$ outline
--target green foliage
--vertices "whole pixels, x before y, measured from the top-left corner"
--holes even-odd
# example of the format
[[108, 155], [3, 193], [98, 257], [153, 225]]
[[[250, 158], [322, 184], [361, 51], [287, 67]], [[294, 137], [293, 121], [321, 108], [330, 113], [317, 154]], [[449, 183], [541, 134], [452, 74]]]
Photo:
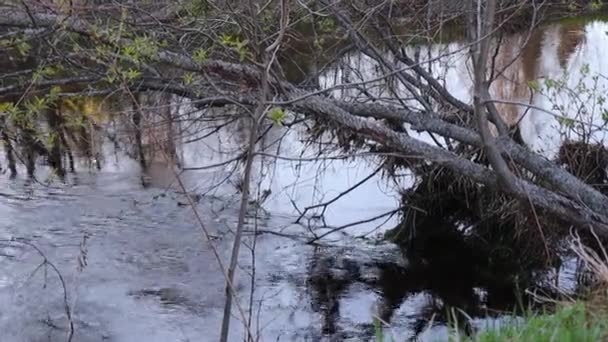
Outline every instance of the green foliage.
[[143, 36], [134, 38], [129, 45], [123, 46], [121, 51], [124, 56], [128, 58], [132, 61], [137, 64], [149, 60], [154, 60], [158, 53], [158, 45], [148, 37]]
[[596, 1], [592, 1], [589, 6], [592, 11], [598, 11], [602, 9], [603, 5], [603, 3], [599, 0], [594, 0]]
[[194, 81], [194, 74], [189, 72], [187, 73], [185, 73], [182, 77], [184, 85], [191, 85]]
[[53, 146], [60, 138], [58, 133], [56, 132], [49, 132], [49, 133], [46, 137], [45, 141], [41, 138], [39, 138], [39, 140], [44, 141], [46, 146], [49, 148]]
[[35, 96], [35, 97], [31, 99], [24, 102], [24, 107], [26, 111], [34, 116], [49, 108], [48, 102], [45, 97], [41, 97]]
[[326, 42], [325, 38], [321, 37], [314, 40], [313, 45], [316, 48], [314, 49], [322, 50], [324, 47], [325, 42]]
[[121, 82], [125, 82], [127, 83], [132, 82], [137, 79], [142, 75], [141, 71], [134, 68], [130, 67], [126, 69], [121, 68], [121, 66], [117, 65], [111, 65], [106, 74], [105, 81], [109, 83]]
[[555, 82], [553, 79], [546, 79], [545, 82], [545, 86], [547, 89], [551, 89], [554, 88], [556, 83]]
[[587, 142], [594, 133], [605, 128], [593, 123], [593, 118], [602, 118], [608, 125], [608, 108], [604, 89], [601, 83], [599, 74], [592, 73], [590, 65], [586, 63], [579, 68], [579, 74], [575, 76], [576, 81], [572, 83], [572, 73], [564, 69], [561, 77], [544, 79], [542, 83], [536, 80], [529, 81], [528, 86], [536, 95], [545, 97], [551, 105], [556, 120], [560, 126], [560, 134], [563, 139], [581, 139]]
[[57, 86], [53, 86], [50, 90], [46, 97], [46, 101], [49, 103], [53, 103], [58, 100], [60, 92], [61, 92], [61, 88]]
[[28, 42], [24, 41], [20, 41], [20, 42], [16, 44], [16, 48], [20, 55], [25, 57], [25, 55], [26, 57], [31, 49], [31, 45]]
[[20, 56], [25, 57], [28, 55], [32, 48], [32, 46], [28, 43], [27, 38], [19, 35], [16, 36], [9, 39], [0, 39], [0, 48], [5, 49], [11, 48], [15, 50]]
[[85, 117], [80, 115], [70, 115], [68, 116], [64, 116], [65, 120], [64, 124], [63, 124], [65, 128], [77, 130], [76, 129], [86, 128], [87, 126], [85, 119]]
[[567, 128], [573, 128], [575, 123], [575, 122], [573, 119], [561, 116], [556, 118], [559, 124]]
[[140, 38], [134, 40], [132, 44], [122, 47], [122, 54], [127, 57], [137, 62], [142, 56], [144, 52], [150, 52], [146, 43], [144, 39]]
[[106, 75], [105, 80], [109, 83], [113, 83], [119, 80], [121, 72], [120, 71], [116, 65], [114, 65], [110, 67], [106, 73]]
[[331, 33], [335, 31], [337, 26], [335, 20], [331, 17], [325, 17], [319, 21], [318, 22], [319, 29], [321, 33]]
[[94, 115], [98, 113], [96, 104], [98, 103], [94, 98], [86, 97], [74, 97], [70, 98], [67, 98], [60, 100], [64, 109], [63, 112], [63, 127], [70, 129], [80, 129], [88, 127], [88, 120], [93, 118]]
[[124, 78], [128, 81], [132, 81], [140, 77], [141, 76], [141, 72], [138, 70], [134, 70], [136, 69], [129, 68], [124, 74]]
[[531, 80], [526, 83], [528, 83], [528, 87], [535, 92], [540, 92], [541, 90], [541, 88], [539, 82], [535, 80]]
[[32, 81], [35, 82], [39, 81], [42, 79], [46, 78], [50, 78], [57, 75], [60, 71], [62, 69], [60, 65], [56, 66], [58, 67], [51, 66], [39, 67], [32, 75]]
[[[96, 55], [103, 58], [104, 57], [106, 57], [112, 54], [113, 51], [112, 50], [110, 46], [101, 44], [103, 45], [99, 45], [95, 46], [95, 51]], [[78, 50], [74, 52], [78, 52], [81, 48], [80, 46], [76, 45], [76, 50]]]
[[220, 39], [220, 44], [226, 47], [234, 49], [238, 54], [241, 61], [243, 61], [248, 57], [252, 55], [247, 48], [248, 41], [246, 40], [243, 41], [241, 38], [235, 35], [228, 34], [224, 34]]
[[199, 48], [194, 52], [193, 57], [194, 63], [201, 64], [207, 60], [208, 56], [208, 52], [206, 49], [202, 48]]
[[91, 37], [95, 39], [98, 39], [102, 37], [101, 29], [100, 28], [96, 23], [92, 23], [89, 29]]
[[35, 96], [23, 101], [19, 107], [11, 103], [0, 103], [0, 112], [3, 112], [7, 114], [9, 119], [21, 127], [29, 129], [34, 129], [36, 120], [39, 115], [45, 111], [51, 109], [52, 105], [58, 100], [61, 89], [58, 87], [52, 87], [46, 95], [42, 96]]
[[588, 311], [583, 303], [577, 303], [559, 308], [553, 315], [540, 315], [528, 317], [522, 325], [515, 322], [497, 330], [483, 332], [470, 341], [481, 342], [518, 341], [527, 342], [592, 342], [605, 340], [608, 336], [608, 317], [596, 317]]
[[277, 107], [268, 112], [267, 116], [273, 123], [274, 124], [278, 126], [282, 126], [287, 116], [284, 110], [280, 108]]
[[11, 115], [11, 113], [15, 111], [16, 109], [14, 104], [10, 102], [4, 102], [0, 103], [0, 113], [3, 113]]
[[189, 13], [192, 16], [197, 17], [201, 17], [205, 15], [210, 10], [209, 5], [207, 0], [192, 0], [188, 7], [186, 9]]
[[602, 119], [606, 122], [608, 122], [608, 110], [606, 109], [605, 108], [602, 112]]
[[373, 321], [374, 329], [374, 333], [377, 342], [383, 342], [385, 341], [384, 334], [381, 321], [375, 317], [374, 317]]

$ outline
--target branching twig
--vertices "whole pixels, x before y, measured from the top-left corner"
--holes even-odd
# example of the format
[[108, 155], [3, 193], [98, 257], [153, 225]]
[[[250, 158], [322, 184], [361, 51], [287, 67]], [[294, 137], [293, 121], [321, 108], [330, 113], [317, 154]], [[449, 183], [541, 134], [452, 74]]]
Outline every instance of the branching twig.
[[74, 324], [72, 312], [69, 302], [68, 295], [67, 285], [62, 274], [59, 270], [54, 263], [49, 260], [44, 252], [37, 246], [33, 243], [21, 238], [13, 238], [15, 239], [0, 240], [0, 242], [10, 243], [16, 243], [24, 245], [29, 247], [36, 251], [39, 256], [44, 260], [37, 269], [44, 265], [46, 271], [46, 266], [49, 266], [57, 276], [61, 286], [63, 295], [63, 299], [64, 313], [66, 314], [67, 326], [67, 330], [66, 341], [71, 342], [73, 338], [74, 332]]
[[327, 202], [321, 203], [306, 207], [303, 212], [301, 212], [295, 223], [299, 223], [304, 216], [311, 210], [318, 208], [323, 208], [321, 212], [318, 216], [323, 217], [326, 211], [329, 206], [337, 201], [341, 198], [359, 187], [378, 174], [382, 170], [383, 166], [380, 166], [375, 170], [367, 176], [349, 188], [343, 191], [339, 194]]

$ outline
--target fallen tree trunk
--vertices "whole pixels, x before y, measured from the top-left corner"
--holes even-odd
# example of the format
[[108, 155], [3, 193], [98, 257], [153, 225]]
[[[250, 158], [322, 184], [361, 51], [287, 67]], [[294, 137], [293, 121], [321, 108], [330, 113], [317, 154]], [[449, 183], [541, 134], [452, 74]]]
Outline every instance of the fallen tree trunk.
[[[560, 191], [576, 200], [580, 200], [583, 204], [600, 213], [608, 212], [608, 198], [598, 191], [558, 166], [553, 162], [531, 151], [510, 139], [503, 137], [500, 141], [505, 157], [511, 159], [541, 179], [551, 184], [554, 190]], [[387, 105], [350, 103], [338, 101], [333, 101], [336, 105], [354, 115], [379, 119], [395, 120], [410, 124], [413, 130], [432, 132], [473, 146], [482, 147], [482, 142], [478, 133], [470, 129], [441, 120], [436, 114], [413, 111]]]
[[[294, 106], [300, 110], [317, 115], [323, 115], [338, 124], [353, 130], [369, 139], [403, 154], [408, 157], [417, 156], [426, 160], [448, 168], [462, 175], [487, 186], [496, 191], [505, 192], [505, 188], [501, 187], [495, 172], [481, 165], [462, 158], [455, 154], [444, 149], [430, 145], [401, 133], [396, 132], [376, 122], [366, 119], [358, 118], [337, 106], [318, 98], [311, 98]], [[570, 222], [580, 228], [591, 228], [596, 229], [598, 234], [608, 237], [608, 217], [557, 193], [521, 179], [517, 179], [516, 191], [508, 193], [521, 200], [528, 201], [534, 205], [556, 215], [566, 222]], [[581, 190], [589, 188], [587, 184], [580, 184]]]
[[[448, 168], [496, 191], [508, 193], [516, 198], [527, 201], [581, 228], [597, 228], [598, 232], [608, 236], [608, 198], [592, 187], [562, 169], [554, 163], [516, 143], [507, 137], [502, 137], [498, 142], [504, 157], [509, 158], [533, 174], [537, 183], [516, 177], [516, 190], [501, 187], [494, 171], [482, 165], [463, 158], [452, 152], [420, 141], [392, 129], [377, 120], [390, 120], [411, 124], [414, 129], [431, 132], [470, 145], [479, 147], [483, 146], [480, 136], [474, 129], [444, 121], [438, 113], [414, 111], [404, 107], [397, 107], [378, 103], [368, 104], [340, 101], [322, 96], [327, 90], [312, 93], [302, 90], [274, 75], [268, 80], [274, 92], [274, 98], [282, 100], [274, 104], [308, 114], [313, 118], [328, 119], [341, 127], [349, 129], [378, 144], [397, 152], [415, 156]], [[234, 85], [246, 86], [250, 93], [258, 92], [261, 81], [262, 70], [257, 66], [210, 59], [197, 63], [188, 55], [160, 48], [155, 57], [155, 65], [148, 65], [145, 69], [157, 70], [154, 81], [142, 81], [142, 87], [164, 89], [169, 92], [189, 97], [194, 100], [201, 99], [209, 105], [226, 105], [238, 103], [256, 104], [255, 98], [239, 91]], [[115, 46], [130, 43], [127, 39], [115, 40], [77, 17], [62, 17], [46, 13], [27, 13], [15, 8], [8, 8], [8, 14], [0, 16], [0, 26], [31, 27], [33, 20], [38, 27], [63, 28], [89, 38], [94, 42]], [[164, 85], [161, 71], [168, 66], [180, 72], [192, 72], [204, 76], [209, 82], [190, 86], [174, 86], [170, 81], [175, 75], [168, 76]], [[89, 76], [74, 77], [71, 82], [93, 82], [100, 79]], [[44, 84], [70, 84], [70, 78], [49, 81]], [[14, 85], [0, 88], [0, 92], [12, 92], [20, 88]], [[439, 95], [444, 98], [456, 102], [445, 94]], [[205, 96], [200, 95], [200, 89], [206, 89]], [[541, 184], [549, 183], [547, 189]]]

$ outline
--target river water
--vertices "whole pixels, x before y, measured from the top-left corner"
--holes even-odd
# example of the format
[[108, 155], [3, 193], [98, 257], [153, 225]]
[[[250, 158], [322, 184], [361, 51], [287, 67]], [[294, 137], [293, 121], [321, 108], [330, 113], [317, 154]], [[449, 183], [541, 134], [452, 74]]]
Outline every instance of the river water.
[[[72, 176], [65, 185], [31, 182], [20, 179], [2, 182], [0, 211], [1, 239], [24, 238], [42, 251], [49, 262], [57, 266], [65, 281], [76, 325], [75, 341], [212, 341], [217, 339], [222, 314], [224, 280], [211, 248], [215, 248], [226, 265], [232, 241], [230, 230], [236, 225], [238, 199], [231, 185], [227, 185], [202, 198], [196, 207], [210, 233], [219, 238], [209, 245], [204, 239], [190, 207], [182, 205], [187, 200], [177, 189], [158, 186], [142, 187], [138, 166], [121, 160], [118, 164], [106, 166], [101, 172], [90, 174], [84, 171]], [[262, 340], [320, 340], [325, 321], [334, 321], [328, 331], [342, 335], [356, 337], [371, 320], [380, 296], [372, 287], [379, 277], [375, 263], [393, 261], [401, 264], [399, 251], [392, 245], [378, 245], [341, 235], [326, 247], [309, 247], [296, 237], [309, 235], [302, 226], [292, 224], [295, 216], [276, 211], [259, 219], [259, 228], [293, 235], [297, 238], [285, 238], [262, 233], [258, 238], [256, 252], [255, 310], [260, 313], [252, 329], [259, 329]], [[61, 285], [50, 267], [37, 268], [43, 260], [34, 248], [17, 242], [6, 242], [1, 245], [0, 300], [4, 308], [0, 320], [3, 341], [60, 341], [65, 339], [65, 318]], [[247, 248], [242, 249], [237, 287], [245, 310], [250, 287], [251, 257]], [[373, 185], [352, 194], [360, 200], [346, 199], [355, 205], [342, 205], [341, 221], [353, 220], [355, 210], [362, 210], [361, 198], [374, 202], [374, 193], [388, 197]], [[181, 176], [188, 188], [204, 194], [206, 184], [215, 184], [222, 171], [212, 173], [192, 172]], [[378, 202], [366, 206], [364, 217], [386, 209]], [[238, 318], [234, 318], [232, 340], [238, 340], [243, 333]], [[328, 177], [356, 179], [356, 172], [344, 170]], [[342, 313], [336, 316], [327, 306], [339, 299]], [[327, 284], [310, 284], [334, 276]], [[349, 289], [333, 289], [334, 283], [348, 287], [353, 282]], [[84, 254], [87, 266], [78, 268]], [[340, 180], [333, 184], [338, 189], [346, 181]], [[249, 230], [256, 225], [250, 218]], [[371, 230], [358, 228], [362, 233]]]
[[[172, 173], [162, 169], [149, 172], [150, 186], [143, 187], [139, 164], [118, 152], [107, 141], [102, 171], [90, 172], [83, 166], [63, 183], [49, 180], [49, 171], [39, 167], [37, 181], [1, 177], [0, 188], [0, 341], [65, 341], [66, 332], [65, 300], [61, 283], [51, 265], [62, 275], [75, 327], [74, 341], [214, 341], [218, 338], [224, 299], [224, 279], [213, 250], [227, 265], [238, 208], [237, 176], [230, 166], [182, 173], [181, 177], [188, 191], [197, 195], [196, 209], [209, 232], [215, 237], [211, 243], [205, 241], [200, 227]], [[253, 230], [258, 229], [254, 259], [249, 248], [242, 247], [236, 285], [242, 310], [248, 312], [252, 273], [255, 280], [251, 330], [263, 341], [314, 341], [371, 340], [374, 336], [374, 316], [391, 322], [383, 331], [401, 341], [417, 335], [422, 340], [434, 341], [447, 339], [446, 310], [450, 307], [462, 308], [472, 316], [471, 327], [482, 328], [499, 324], [498, 314], [490, 309], [511, 309], [516, 301], [502, 289], [487, 289], [468, 277], [467, 266], [456, 261], [439, 270], [410, 264], [396, 246], [378, 242], [374, 237], [396, 224], [398, 217], [383, 215], [398, 207], [398, 188], [413, 181], [405, 174], [397, 185], [375, 176], [334, 203], [326, 213], [327, 226], [336, 227], [378, 216], [382, 217], [327, 236], [320, 247], [306, 244], [311, 235], [308, 224], [320, 226], [315, 218], [300, 224], [294, 224], [302, 207], [329, 200], [368, 176], [375, 168], [373, 160], [331, 160], [312, 162], [268, 159], [255, 165], [255, 171], [261, 180], [255, 189], [273, 191], [261, 210], [248, 217], [246, 244], [253, 245]], [[602, 74], [608, 66], [606, 24], [596, 22], [583, 25], [584, 38], [568, 56], [565, 63], [560, 61], [560, 30], [548, 29], [539, 41], [539, 58], [524, 61], [516, 67], [524, 70], [526, 63], [538, 63], [531, 75], [522, 75], [521, 84], [549, 74], [556, 78], [566, 69], [576, 87], [582, 66], [589, 63], [589, 74]], [[214, 164], [234, 157], [239, 136], [232, 136], [230, 127], [219, 135], [179, 147], [185, 168]], [[536, 109], [522, 118], [522, 134], [531, 147], [552, 155], [561, 128], [551, 115]], [[314, 156], [318, 149], [303, 142], [303, 135], [276, 127], [271, 130], [267, 152], [295, 158]], [[470, 83], [464, 59], [456, 54], [441, 62], [447, 86], [464, 100], [468, 100]], [[375, 66], [361, 56], [348, 56], [350, 65], [359, 69], [362, 78], [374, 78]], [[231, 341], [241, 341], [245, 332], [238, 310], [233, 310]], [[321, 83], [330, 87], [343, 77], [328, 73]], [[551, 110], [554, 105], [542, 97], [534, 97], [535, 105]], [[521, 100], [517, 85], [502, 94], [513, 100]], [[458, 50], [457, 44], [435, 48], [435, 54], [446, 49]], [[332, 228], [317, 228], [316, 235]], [[599, 124], [597, 112], [589, 115]]]

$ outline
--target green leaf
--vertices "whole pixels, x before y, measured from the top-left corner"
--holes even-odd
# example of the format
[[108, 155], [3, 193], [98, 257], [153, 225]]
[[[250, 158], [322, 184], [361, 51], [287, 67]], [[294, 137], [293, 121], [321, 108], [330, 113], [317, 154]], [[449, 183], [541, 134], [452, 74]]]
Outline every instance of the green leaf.
[[152, 59], [156, 58], [158, 51], [158, 47], [156, 43], [148, 37], [144, 36], [134, 38], [131, 44], [122, 47], [122, 51], [123, 55], [131, 59], [136, 63], [139, 63], [143, 60], [148, 59]]
[[194, 74], [192, 73], [185, 73], [182, 77], [184, 85], [191, 85], [194, 81]]
[[47, 66], [44, 70], [43, 73], [44, 71], [45, 76], [53, 76], [57, 74], [57, 70], [51, 66]]
[[206, 49], [200, 48], [194, 52], [193, 59], [195, 63], [200, 64], [201, 64], [207, 60], [208, 56], [208, 52]]
[[267, 116], [274, 124], [278, 126], [282, 126], [287, 116], [284, 110], [282, 109], [277, 107], [268, 112]]
[[376, 317], [374, 317], [373, 320], [374, 330], [374, 334], [378, 342], [383, 342], [384, 340], [384, 334], [382, 328], [382, 324], [380, 320]]
[[13, 103], [9, 102], [4, 102], [0, 103], [0, 113], [10, 113], [15, 110], [15, 107]]
[[50, 147], [54, 145], [55, 143], [59, 138], [58, 134], [55, 132], [53, 132], [49, 134], [46, 140], [46, 146]]
[[560, 125], [568, 128], [572, 128], [573, 127], [575, 122], [573, 119], [565, 117], [557, 117], [557, 120]]
[[50, 90], [48, 95], [46, 99], [46, 103], [51, 103], [56, 101], [59, 97], [60, 91], [61, 93], [61, 88], [58, 86], [53, 86]]
[[124, 46], [122, 52], [125, 56], [136, 60], [138, 56], [137, 52], [134, 46]]
[[16, 45], [17, 50], [21, 56], [27, 56], [27, 55], [31, 49], [31, 45], [28, 43], [24, 41], [22, 41]]
[[336, 30], [336, 25], [335, 21], [331, 18], [330, 17], [326, 17], [320, 21], [319, 24], [320, 31], [324, 33], [330, 33]]
[[105, 79], [108, 83], [112, 83], [116, 82], [119, 78], [121, 73], [115, 65], [111, 65], [109, 69], [105, 78]]
[[220, 43], [223, 45], [232, 47], [238, 40], [235, 36], [227, 34], [224, 34], [220, 39]]
[[220, 38], [220, 43], [226, 47], [235, 49], [238, 54], [241, 61], [245, 60], [246, 57], [250, 55], [250, 54], [247, 48], [248, 40], [242, 40], [237, 36], [225, 34]]
[[125, 72], [125, 78], [129, 81], [131, 81], [141, 76], [141, 72], [137, 70], [130, 68]]
[[540, 85], [538, 81], [536, 80], [531, 80], [527, 82], [529, 88], [536, 92], [540, 92]]

